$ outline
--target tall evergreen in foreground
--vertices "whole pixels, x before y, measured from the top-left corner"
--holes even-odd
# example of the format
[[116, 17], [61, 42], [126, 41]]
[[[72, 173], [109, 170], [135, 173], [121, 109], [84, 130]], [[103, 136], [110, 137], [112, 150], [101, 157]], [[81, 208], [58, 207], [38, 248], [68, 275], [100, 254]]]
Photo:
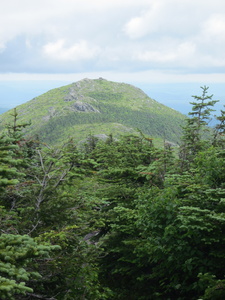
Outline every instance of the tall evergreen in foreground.
[[208, 87], [204, 86], [205, 87], [201, 87], [202, 91], [202, 95], [198, 96], [196, 95], [192, 96], [196, 101], [189, 103], [192, 104], [192, 110], [189, 114], [190, 118], [186, 118], [186, 124], [183, 128], [182, 144], [181, 145], [180, 155], [183, 166], [184, 167], [192, 162], [195, 156], [199, 151], [203, 150], [207, 147], [208, 143], [213, 143], [208, 138], [210, 134], [209, 128], [207, 127], [211, 119], [211, 114], [214, 110], [213, 107], [219, 100], [212, 100], [213, 95], [208, 95]]
[[0, 206], [0, 211], [1, 215], [0, 219], [1, 225], [0, 248], [0, 299], [14, 299], [17, 294], [19, 299], [20, 295], [32, 294], [33, 289], [29, 287], [29, 280], [42, 277], [41, 276], [34, 266], [34, 261], [38, 258], [43, 258], [49, 256], [50, 251], [60, 247], [44, 244], [40, 244], [36, 242], [29, 235], [20, 235], [15, 227], [18, 225], [21, 220], [18, 214], [12, 209], [8, 210], [5, 208], [10, 206], [11, 199], [8, 197], [7, 189], [13, 189], [26, 174], [19, 172], [19, 167], [23, 162], [23, 158], [17, 158], [17, 155], [19, 148], [16, 137], [1, 135], [0, 138], [0, 189], [1, 193], [0, 202], [6, 206]]

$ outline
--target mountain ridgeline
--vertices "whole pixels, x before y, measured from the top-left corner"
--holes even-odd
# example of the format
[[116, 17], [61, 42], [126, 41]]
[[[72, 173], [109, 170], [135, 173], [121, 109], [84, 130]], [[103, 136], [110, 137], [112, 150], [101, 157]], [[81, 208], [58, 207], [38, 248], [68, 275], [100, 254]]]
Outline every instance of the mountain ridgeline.
[[[185, 117], [180, 113], [166, 106], [161, 104], [147, 96], [143, 91], [129, 84], [114, 82], [101, 78], [97, 79], [86, 79], [58, 88], [53, 89], [17, 107], [19, 122], [31, 122], [31, 125], [24, 129], [26, 133], [38, 135], [43, 141], [51, 145], [58, 145], [71, 138], [78, 142], [91, 134], [96, 135], [103, 134], [107, 135], [112, 134], [116, 137], [125, 133], [135, 133], [139, 130], [152, 138], [159, 138], [167, 140], [174, 143], [178, 143], [181, 132], [181, 127]], [[9, 123], [11, 117], [12, 109], [0, 115], [0, 130], [2, 130], [5, 124]]]

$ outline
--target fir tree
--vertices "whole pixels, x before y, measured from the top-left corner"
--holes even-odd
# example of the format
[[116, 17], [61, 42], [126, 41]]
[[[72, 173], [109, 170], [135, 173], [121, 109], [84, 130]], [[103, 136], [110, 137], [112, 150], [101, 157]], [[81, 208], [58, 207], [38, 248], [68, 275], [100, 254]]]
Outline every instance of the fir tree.
[[213, 107], [219, 100], [212, 100], [213, 95], [208, 95], [208, 87], [204, 86], [201, 87], [202, 91], [202, 96], [196, 96], [198, 95], [191, 96], [197, 101], [189, 103], [192, 104], [192, 112], [189, 113], [190, 118], [186, 119], [186, 126], [183, 127], [183, 132], [182, 143], [180, 149], [180, 157], [182, 165], [182, 170], [188, 167], [193, 160], [195, 156], [199, 151], [203, 150], [208, 143], [205, 139], [209, 130], [207, 126], [210, 120], [211, 112], [214, 111]]

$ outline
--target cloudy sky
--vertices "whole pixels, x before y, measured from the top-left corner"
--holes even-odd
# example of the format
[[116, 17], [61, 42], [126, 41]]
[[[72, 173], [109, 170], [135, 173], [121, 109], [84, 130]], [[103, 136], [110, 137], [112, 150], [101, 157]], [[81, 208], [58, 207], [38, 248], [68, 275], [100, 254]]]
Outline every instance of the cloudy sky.
[[[151, 95], [150, 86], [153, 92], [159, 87], [180, 84], [208, 85], [218, 84], [222, 96], [222, 88], [225, 82], [225, 0], [208, 1], [202, 0], [38, 0], [1, 0], [0, 23], [0, 107], [15, 105], [15, 91], [18, 96], [18, 101], [29, 100], [25, 98], [33, 95], [29, 93], [32, 85], [33, 92], [42, 92], [46, 89], [79, 80], [86, 77], [91, 78], [103, 77], [110, 80], [121, 81], [134, 84], [140, 88], [145, 87]], [[21, 82], [20, 89], [13, 89], [15, 81]]]

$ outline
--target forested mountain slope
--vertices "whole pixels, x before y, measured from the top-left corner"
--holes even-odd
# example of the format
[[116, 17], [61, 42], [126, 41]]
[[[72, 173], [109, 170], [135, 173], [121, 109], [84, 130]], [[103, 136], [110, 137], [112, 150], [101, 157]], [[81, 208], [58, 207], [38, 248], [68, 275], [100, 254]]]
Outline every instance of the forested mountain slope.
[[[181, 126], [185, 117], [180, 113], [157, 102], [149, 97], [141, 90], [129, 84], [113, 82], [101, 78], [93, 80], [86, 79], [58, 88], [49, 91], [16, 108], [21, 122], [27, 122], [31, 121], [31, 126], [25, 129], [25, 133], [29, 131], [29, 134], [37, 134], [45, 142], [52, 145], [62, 143], [72, 137], [77, 141], [82, 139], [91, 134], [112, 134], [116, 136], [122, 133], [133, 133], [139, 130], [151, 137], [159, 137], [177, 143], [181, 134]], [[12, 110], [0, 115], [0, 130], [9, 120]]]

